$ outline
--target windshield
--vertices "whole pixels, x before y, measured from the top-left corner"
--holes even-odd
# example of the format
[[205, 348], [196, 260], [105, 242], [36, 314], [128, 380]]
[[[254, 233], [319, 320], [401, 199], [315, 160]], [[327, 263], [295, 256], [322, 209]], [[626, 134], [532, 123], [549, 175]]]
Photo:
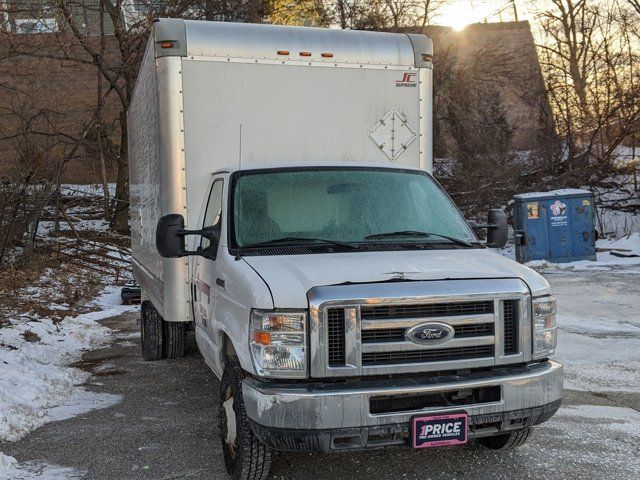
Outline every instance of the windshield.
[[280, 240], [289, 244], [303, 243], [306, 239], [327, 242], [358, 243], [410, 241], [448, 243], [455, 244], [456, 239], [465, 242], [477, 242], [477, 239], [451, 200], [430, 176], [421, 172], [385, 169], [336, 168], [332, 169], [304, 169], [237, 172], [232, 200], [233, 221], [232, 244], [238, 248]]

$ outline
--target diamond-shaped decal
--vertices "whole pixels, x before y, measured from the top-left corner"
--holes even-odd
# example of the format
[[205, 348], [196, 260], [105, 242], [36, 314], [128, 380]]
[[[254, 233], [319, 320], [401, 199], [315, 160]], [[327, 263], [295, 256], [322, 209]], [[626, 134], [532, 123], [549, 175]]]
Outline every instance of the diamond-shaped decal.
[[380, 150], [388, 157], [390, 161], [395, 162], [398, 158], [411, 144], [416, 139], [417, 135], [404, 116], [392, 108], [383, 118], [379, 120], [373, 128], [369, 132], [369, 136]]

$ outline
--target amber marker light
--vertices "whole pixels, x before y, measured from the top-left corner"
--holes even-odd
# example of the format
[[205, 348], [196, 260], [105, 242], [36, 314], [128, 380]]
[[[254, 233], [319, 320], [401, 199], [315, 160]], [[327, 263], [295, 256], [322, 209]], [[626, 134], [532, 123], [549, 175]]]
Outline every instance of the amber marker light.
[[258, 344], [265, 345], [269, 345], [271, 342], [270, 333], [268, 332], [260, 331], [256, 331], [254, 334], [254, 342]]

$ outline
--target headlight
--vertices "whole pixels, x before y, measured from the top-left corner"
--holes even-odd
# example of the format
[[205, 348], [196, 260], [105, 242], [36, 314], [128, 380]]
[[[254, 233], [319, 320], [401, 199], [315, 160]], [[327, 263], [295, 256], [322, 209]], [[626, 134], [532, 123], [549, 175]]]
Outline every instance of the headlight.
[[556, 312], [556, 299], [552, 296], [533, 298], [533, 354], [534, 358], [540, 358], [548, 356], [554, 353], [557, 341]]
[[250, 345], [254, 366], [258, 375], [264, 376], [286, 378], [303, 378], [307, 376], [306, 359], [306, 327], [307, 317], [306, 312], [252, 310], [251, 315], [250, 338]]

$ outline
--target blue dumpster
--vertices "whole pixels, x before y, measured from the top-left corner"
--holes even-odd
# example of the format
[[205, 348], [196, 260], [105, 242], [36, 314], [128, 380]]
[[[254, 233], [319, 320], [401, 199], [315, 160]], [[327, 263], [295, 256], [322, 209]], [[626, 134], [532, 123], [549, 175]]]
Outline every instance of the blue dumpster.
[[533, 260], [546, 260], [554, 262], [567, 262], [579, 260], [596, 260], [594, 219], [595, 213], [594, 195], [587, 190], [571, 189], [564, 189], [547, 192], [537, 192], [514, 195], [514, 224], [517, 261], [523, 263]]

